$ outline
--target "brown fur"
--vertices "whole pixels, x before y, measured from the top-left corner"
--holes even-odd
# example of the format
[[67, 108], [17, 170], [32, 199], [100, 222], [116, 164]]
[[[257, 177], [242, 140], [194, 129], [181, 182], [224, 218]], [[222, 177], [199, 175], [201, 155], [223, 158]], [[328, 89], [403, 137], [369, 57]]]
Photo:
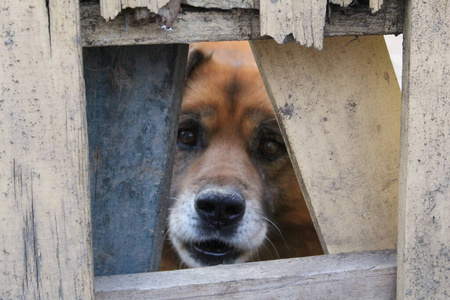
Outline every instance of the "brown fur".
[[[210, 184], [236, 187], [241, 191], [246, 201], [259, 201], [265, 217], [270, 219], [277, 227], [268, 223], [267, 239], [250, 260], [262, 260], [322, 254], [321, 248], [289, 158], [285, 149], [273, 159], [268, 159], [260, 153], [261, 140], [267, 139], [267, 133], [261, 133], [263, 127], [270, 131], [269, 138], [283, 144], [280, 132], [269, 100], [249, 47], [247, 42], [225, 42], [223, 43], [204, 43], [195, 45], [191, 51], [191, 58], [195, 56], [197, 61], [192, 62], [183, 97], [180, 126], [194, 118], [202, 124], [202, 146], [196, 151], [177, 150], [175, 161], [171, 192], [173, 198], [172, 209], [185, 200], [176, 198], [185, 190], [198, 191]], [[175, 251], [167, 241], [164, 247], [161, 269], [165, 270], [182, 267]]]

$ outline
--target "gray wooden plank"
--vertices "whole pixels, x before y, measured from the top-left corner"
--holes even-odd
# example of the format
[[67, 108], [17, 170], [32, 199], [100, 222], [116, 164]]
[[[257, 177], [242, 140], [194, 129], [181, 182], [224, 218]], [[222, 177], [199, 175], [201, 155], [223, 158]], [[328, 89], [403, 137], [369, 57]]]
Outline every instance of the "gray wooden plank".
[[450, 299], [450, 166], [448, 160], [450, 156], [450, 50], [450, 1], [425, 1], [411, 0], [406, 15], [404, 43], [402, 118], [402, 131], [400, 165], [399, 198], [399, 226], [398, 257], [399, 265], [397, 299]]
[[[100, 15], [100, 9], [97, 4], [83, 3], [81, 9], [82, 42], [85, 47], [96, 46], [145, 44], [156, 44], [189, 43], [207, 41], [249, 40], [265, 38], [261, 37], [259, 11], [255, 9], [210, 10], [202, 9], [184, 9], [178, 16], [173, 25], [173, 31], [162, 30], [158, 24], [153, 23], [134, 25], [122, 15], [109, 22], [105, 22]], [[381, 10], [374, 14], [370, 14], [370, 8], [366, 7], [341, 8], [337, 6], [332, 6], [324, 27], [324, 36], [361, 35], [388, 34], [402, 34], [404, 7], [404, 0], [386, 0]]]
[[87, 128], [85, 114], [85, 95], [82, 70], [78, 1], [21, 1], [7, 0], [1, 2], [0, 35], [2, 41], [0, 47], [0, 252], [0, 299], [93, 299], [93, 283], [88, 171]]
[[127, 299], [251, 299], [364, 299], [395, 299], [396, 256], [395, 251], [381, 251], [320, 256], [232, 265], [223, 265], [212, 267], [143, 274], [134, 274], [104, 277], [97, 277], [95, 283], [95, 291], [96, 299]]
[[232, 9], [233, 8], [258, 8], [259, 6], [259, 0], [183, 0], [182, 3], [185, 4], [192, 6], [206, 8]]
[[167, 199], [169, 192], [173, 155], [173, 149], [176, 135], [178, 114], [184, 80], [184, 73], [187, 56], [187, 45], [161, 45], [155, 46], [104, 47], [84, 49], [84, 63], [86, 83], [91, 172], [92, 217], [95, 275], [105, 275], [146, 272], [158, 269], [164, 232]]

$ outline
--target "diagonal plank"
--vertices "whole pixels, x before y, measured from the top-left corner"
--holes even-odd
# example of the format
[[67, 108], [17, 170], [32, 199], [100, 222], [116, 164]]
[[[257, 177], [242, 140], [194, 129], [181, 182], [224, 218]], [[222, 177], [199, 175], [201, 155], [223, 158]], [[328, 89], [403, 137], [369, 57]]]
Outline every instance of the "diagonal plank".
[[394, 248], [397, 240], [397, 186], [400, 125], [400, 91], [384, 40], [382, 36], [326, 38], [323, 52], [293, 44], [278, 45], [273, 41], [253, 41], [252, 46], [279, 122], [284, 129], [289, 151], [325, 252], [334, 253]]

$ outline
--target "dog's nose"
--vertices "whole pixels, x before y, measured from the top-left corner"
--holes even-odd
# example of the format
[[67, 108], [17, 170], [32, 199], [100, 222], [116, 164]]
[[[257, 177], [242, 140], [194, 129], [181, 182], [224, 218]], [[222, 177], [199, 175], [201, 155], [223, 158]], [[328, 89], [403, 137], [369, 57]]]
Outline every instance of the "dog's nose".
[[209, 190], [198, 195], [195, 207], [197, 212], [202, 219], [218, 228], [237, 223], [243, 217], [245, 210], [245, 203], [241, 194], [237, 192], [233, 191], [228, 192]]

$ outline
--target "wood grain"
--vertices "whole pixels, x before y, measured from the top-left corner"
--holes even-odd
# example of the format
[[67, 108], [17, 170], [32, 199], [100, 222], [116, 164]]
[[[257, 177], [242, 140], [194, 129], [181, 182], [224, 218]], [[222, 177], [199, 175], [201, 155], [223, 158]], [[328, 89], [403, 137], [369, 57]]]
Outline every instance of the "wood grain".
[[183, 0], [182, 4], [186, 4], [192, 6], [206, 8], [232, 9], [233, 8], [259, 8], [259, 0]]
[[289, 36], [297, 42], [308, 47], [314, 46], [318, 50], [322, 50], [327, 2], [322, 0], [280, 0], [276, 1], [264, 0], [260, 0], [260, 25], [261, 35], [271, 37], [280, 44], [284, 43]]
[[2, 1], [0, 24], [1, 47], [0, 64], [0, 199], [0, 299], [93, 299], [93, 282], [89, 195], [87, 130], [85, 114], [85, 94], [82, 68], [78, 1]]
[[414, 0], [409, 2], [406, 15], [404, 43], [402, 123], [401, 155], [400, 164], [399, 215], [399, 257], [398, 290], [397, 299], [450, 299], [450, 167], [448, 159], [450, 155], [450, 85], [450, 55], [449, 51], [450, 39], [450, 1], [418, 1]]
[[400, 126], [400, 91], [384, 40], [382, 36], [369, 36], [360, 38], [345, 37], [325, 38], [323, 52], [293, 44], [280, 45], [268, 40], [250, 42], [279, 122], [284, 130], [289, 152], [324, 249], [325, 253], [336, 253], [395, 248], [397, 237], [397, 191]]
[[100, 0], [101, 15], [106, 21], [113, 20], [123, 9], [130, 8], [139, 8], [146, 7], [150, 12], [157, 13], [159, 9], [165, 6], [170, 0]]
[[[114, 20], [107, 22], [100, 16], [100, 9], [97, 4], [83, 3], [81, 9], [82, 42], [84, 46], [132, 45], [151, 44], [191, 43], [205, 41], [250, 40], [266, 38], [261, 33], [259, 11], [254, 9], [210, 10], [185, 8], [178, 16], [173, 25], [173, 31], [162, 30], [159, 24], [149, 23], [135, 26], [124, 15], [120, 15]], [[400, 0], [385, 0], [382, 9], [375, 14], [371, 14], [369, 8], [359, 7], [344, 9], [332, 6], [324, 28], [324, 36], [395, 34], [402, 33], [404, 2]]]
[[93, 236], [95, 275], [107, 275], [146, 272], [158, 270], [164, 235], [167, 207], [172, 170], [173, 152], [176, 138], [178, 115], [184, 83], [184, 74], [188, 49], [188, 45], [153, 45], [145, 46], [84, 48], [84, 57], [87, 99], [87, 111], [89, 130]]
[[137, 300], [150, 299], [319, 299], [346, 299], [371, 299], [375, 300], [395, 299], [395, 286], [396, 264], [394, 251], [372, 252], [332, 255], [290, 259], [233, 265], [224, 265], [212, 267], [153, 273], [102, 277], [97, 277], [95, 284], [96, 289], [95, 294], [97, 300], [107, 299], [124, 300], [133, 299]]

